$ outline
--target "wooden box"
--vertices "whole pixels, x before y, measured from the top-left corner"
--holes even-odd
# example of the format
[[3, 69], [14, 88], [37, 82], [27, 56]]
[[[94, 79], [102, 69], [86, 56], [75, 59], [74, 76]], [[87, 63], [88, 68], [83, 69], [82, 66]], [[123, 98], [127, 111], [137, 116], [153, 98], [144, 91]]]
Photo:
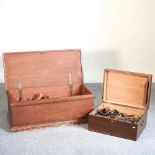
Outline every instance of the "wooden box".
[[[4, 66], [6, 89], [7, 94], [8, 98], [8, 107], [11, 129], [13, 131], [18, 131], [36, 128], [53, 126], [57, 126], [65, 124], [69, 124], [84, 123], [88, 121], [88, 113], [93, 110], [94, 95], [88, 90], [83, 82], [83, 76], [81, 60], [81, 50], [57, 50], [55, 51], [42, 51], [14, 53], [4, 53], [3, 58], [4, 62]], [[47, 94], [48, 98], [32, 100], [32, 96], [38, 93]]]
[[[133, 140], [137, 140], [137, 139], [140, 135], [146, 126], [147, 116], [147, 112], [149, 107], [152, 77], [151, 75], [138, 73], [129, 72], [114, 70], [106, 69], [104, 72], [104, 83], [103, 102], [94, 110], [89, 114], [88, 126], [89, 130], [120, 137]], [[139, 120], [135, 123], [125, 121], [114, 118], [109, 118], [102, 116], [96, 114], [97, 110], [105, 108], [112, 109], [113, 109], [114, 109], [122, 113], [124, 113], [128, 115], [134, 115], [134, 117], [139, 117]]]

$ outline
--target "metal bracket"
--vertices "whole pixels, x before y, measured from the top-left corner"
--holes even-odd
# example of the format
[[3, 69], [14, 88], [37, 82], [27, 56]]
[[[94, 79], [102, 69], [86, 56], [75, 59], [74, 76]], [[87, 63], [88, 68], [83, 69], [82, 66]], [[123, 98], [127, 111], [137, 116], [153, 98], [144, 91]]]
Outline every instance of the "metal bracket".
[[19, 101], [22, 101], [23, 98], [22, 93], [23, 86], [22, 83], [21, 78], [19, 76], [18, 83], [18, 87], [19, 97]]
[[68, 83], [70, 94], [71, 97], [72, 95], [72, 88], [73, 86], [71, 73], [69, 73], [68, 76]]

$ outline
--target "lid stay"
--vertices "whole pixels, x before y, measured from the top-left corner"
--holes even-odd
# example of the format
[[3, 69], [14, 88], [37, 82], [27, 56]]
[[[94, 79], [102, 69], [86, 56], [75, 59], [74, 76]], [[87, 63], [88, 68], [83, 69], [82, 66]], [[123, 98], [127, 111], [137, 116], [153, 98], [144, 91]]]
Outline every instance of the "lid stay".
[[19, 97], [19, 101], [22, 101], [23, 97], [22, 93], [23, 87], [23, 86], [20, 76], [18, 80], [18, 85]]
[[69, 73], [68, 76], [68, 83], [70, 94], [71, 97], [72, 95], [72, 89], [73, 85], [71, 73]]

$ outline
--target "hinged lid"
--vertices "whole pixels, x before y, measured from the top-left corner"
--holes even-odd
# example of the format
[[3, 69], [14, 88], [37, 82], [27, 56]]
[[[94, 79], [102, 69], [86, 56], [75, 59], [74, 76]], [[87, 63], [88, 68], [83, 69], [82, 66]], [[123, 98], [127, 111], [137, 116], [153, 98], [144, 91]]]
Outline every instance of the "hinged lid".
[[19, 77], [21, 80], [23, 85], [23, 89], [25, 87], [35, 87], [53, 85], [63, 85], [68, 84], [68, 79], [71, 75], [72, 81], [72, 83], [82, 84], [83, 82], [82, 66], [81, 61], [81, 52], [78, 48], [77, 50], [67, 50], [45, 51], [24, 52], [10, 53], [4, 53], [3, 57], [4, 61], [4, 66], [5, 78], [6, 88], [9, 89], [16, 88], [18, 87]]
[[104, 86], [103, 101], [109, 103], [117, 104], [127, 106], [134, 107], [138, 108], [145, 109], [149, 107], [150, 95], [151, 88], [152, 76], [147, 74], [136, 73], [130, 72], [121, 71], [108, 69], [105, 69], [104, 74]]

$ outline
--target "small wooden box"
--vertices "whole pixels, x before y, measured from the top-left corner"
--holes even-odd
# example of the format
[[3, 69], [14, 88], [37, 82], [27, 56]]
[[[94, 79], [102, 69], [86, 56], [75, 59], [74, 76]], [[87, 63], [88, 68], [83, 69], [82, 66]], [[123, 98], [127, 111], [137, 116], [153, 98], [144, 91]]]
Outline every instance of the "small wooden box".
[[[81, 60], [81, 50], [61, 50], [59, 51], [38, 51], [32, 52], [10, 53], [4, 53], [3, 57], [4, 61], [4, 65], [6, 89], [7, 94], [8, 98], [8, 107], [11, 129], [13, 131], [18, 131], [36, 128], [52, 126], [57, 126], [65, 124], [70, 124], [83, 123], [87, 122], [88, 117], [88, 113], [93, 110], [94, 95], [88, 90], [83, 82], [83, 76]], [[48, 95], [49, 99], [35, 100], [30, 100], [35, 93], [42, 93]]]
[[[115, 70], [105, 69], [104, 74], [104, 83], [103, 102], [94, 110], [89, 114], [88, 126], [89, 130], [120, 137], [133, 140], [137, 140], [137, 139], [146, 126], [147, 116], [147, 112], [149, 107], [152, 77], [152, 75], [129, 72]], [[120, 120], [116, 119], [109, 118], [103, 117], [105, 116], [96, 115], [97, 110], [102, 108], [106, 108], [115, 109], [119, 111], [120, 112], [125, 113], [129, 115], [139, 116], [140, 120], [136, 123], [133, 123]]]

